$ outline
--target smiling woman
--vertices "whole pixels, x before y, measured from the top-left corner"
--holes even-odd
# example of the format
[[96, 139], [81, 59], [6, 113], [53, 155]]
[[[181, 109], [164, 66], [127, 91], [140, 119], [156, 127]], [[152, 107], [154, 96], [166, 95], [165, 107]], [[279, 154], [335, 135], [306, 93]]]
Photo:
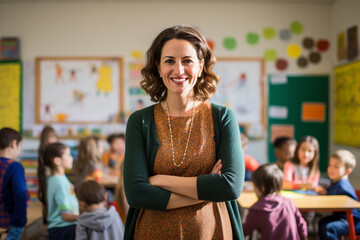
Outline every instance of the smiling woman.
[[126, 135], [126, 145], [124, 165], [124, 183], [126, 196], [130, 207], [126, 223], [124, 239], [244, 239], [236, 201], [242, 190], [244, 175], [244, 166], [238, 125], [234, 115], [228, 108], [206, 102], [215, 92], [218, 78], [212, 71], [215, 59], [206, 42], [205, 38], [193, 28], [186, 26], [176, 26], [164, 30], [156, 37], [147, 53], [147, 64], [142, 70], [142, 87], [157, 104], [133, 113], [128, 120]]

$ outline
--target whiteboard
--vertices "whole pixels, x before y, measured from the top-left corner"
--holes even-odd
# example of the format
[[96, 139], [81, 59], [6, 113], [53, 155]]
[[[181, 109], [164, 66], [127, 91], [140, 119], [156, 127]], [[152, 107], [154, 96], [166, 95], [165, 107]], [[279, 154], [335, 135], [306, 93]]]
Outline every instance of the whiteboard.
[[102, 123], [120, 121], [120, 114], [123, 108], [123, 67], [121, 58], [99, 58], [93, 57], [63, 58], [38, 58], [36, 61], [36, 123]]

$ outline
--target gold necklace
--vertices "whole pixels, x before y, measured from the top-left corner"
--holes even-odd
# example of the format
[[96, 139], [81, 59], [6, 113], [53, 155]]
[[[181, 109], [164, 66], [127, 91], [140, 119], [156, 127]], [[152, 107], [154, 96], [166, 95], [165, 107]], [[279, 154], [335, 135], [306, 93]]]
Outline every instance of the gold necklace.
[[176, 165], [175, 158], [175, 153], [174, 149], [173, 136], [172, 132], [170, 116], [169, 111], [169, 106], [167, 101], [167, 113], [169, 128], [171, 141], [172, 151], [172, 160], [173, 164], [177, 167], [180, 167], [183, 163], [186, 157], [188, 146], [191, 134], [193, 122], [195, 114], [195, 101], [194, 99], [193, 107], [193, 111], [191, 119], [189, 132], [187, 141], [183, 156], [181, 163], [177, 164]]

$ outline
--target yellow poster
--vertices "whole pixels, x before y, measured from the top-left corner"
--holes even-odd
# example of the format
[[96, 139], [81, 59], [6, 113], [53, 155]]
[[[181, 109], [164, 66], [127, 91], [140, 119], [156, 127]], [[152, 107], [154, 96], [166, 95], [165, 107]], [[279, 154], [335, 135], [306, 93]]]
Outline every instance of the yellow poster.
[[9, 127], [14, 129], [20, 131], [21, 125], [21, 66], [20, 62], [0, 62], [0, 124], [0, 128], [5, 127]]
[[360, 146], [360, 61], [353, 63], [347, 65], [335, 68], [334, 75], [334, 141], [337, 143], [353, 146]]

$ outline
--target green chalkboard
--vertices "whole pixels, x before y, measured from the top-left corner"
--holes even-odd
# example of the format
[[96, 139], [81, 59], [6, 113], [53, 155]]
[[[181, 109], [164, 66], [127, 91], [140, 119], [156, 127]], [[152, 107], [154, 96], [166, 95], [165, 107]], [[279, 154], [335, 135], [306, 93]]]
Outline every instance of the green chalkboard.
[[284, 133], [293, 131], [294, 138], [298, 141], [302, 136], [309, 135], [316, 137], [319, 142], [320, 148], [320, 171], [325, 172], [327, 168], [329, 143], [328, 99], [329, 89], [329, 76], [283, 76], [269, 75], [268, 80], [268, 90], [269, 94], [268, 105], [268, 154], [270, 162], [276, 162], [272, 141], [277, 134], [281, 133], [281, 128], [285, 129]]

